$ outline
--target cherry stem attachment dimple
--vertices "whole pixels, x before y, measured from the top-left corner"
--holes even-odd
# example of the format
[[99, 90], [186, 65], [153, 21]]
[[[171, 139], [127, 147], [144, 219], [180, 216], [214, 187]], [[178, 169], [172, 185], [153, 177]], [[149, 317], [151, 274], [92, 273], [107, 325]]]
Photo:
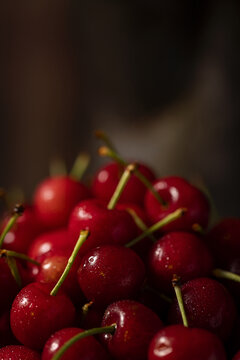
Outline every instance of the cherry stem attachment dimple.
[[83, 152], [79, 154], [75, 160], [72, 168], [70, 172], [70, 177], [73, 179], [78, 181], [81, 180], [89, 165], [90, 161], [90, 155], [84, 152]]
[[189, 327], [188, 322], [184, 306], [184, 304], [181, 290], [180, 283], [180, 279], [178, 276], [174, 275], [172, 280], [172, 284], [174, 288], [175, 292], [179, 307], [182, 318], [183, 324], [185, 327]]
[[[126, 209], [126, 210], [132, 217], [134, 221], [138, 228], [144, 232], [145, 231], [149, 228], [147, 226], [143, 221], [137, 214], [133, 209], [129, 208]], [[153, 234], [149, 234], [148, 236], [154, 243], [156, 240], [156, 239], [154, 235]]]
[[185, 214], [187, 210], [184, 208], [180, 208], [169, 214], [164, 218], [159, 221], [146, 230], [141, 234], [137, 237], [125, 245], [125, 247], [130, 247], [134, 245], [140, 241], [144, 238], [148, 236], [158, 230], [159, 230], [166, 225], [176, 220], [181, 217]]
[[18, 218], [18, 217], [22, 215], [24, 211], [24, 209], [23, 205], [16, 204], [13, 211], [13, 214], [7, 223], [2, 232], [0, 236], [0, 247], [1, 249], [6, 235], [9, 232], [16, 222]]
[[224, 270], [217, 268], [213, 270], [212, 273], [215, 277], [234, 281], [240, 283], [240, 275], [234, 273], [229, 271]]
[[74, 336], [70, 339], [64, 343], [64, 344], [57, 352], [53, 357], [52, 360], [57, 360], [61, 359], [62, 355], [75, 343], [80, 340], [89, 336], [91, 336], [104, 333], [109, 333], [114, 334], [115, 330], [116, 332], [117, 325], [115, 324], [111, 324], [113, 325], [108, 326], [90, 329], [80, 333]]
[[78, 253], [82, 245], [86, 240], [89, 235], [89, 231], [85, 230], [82, 230], [72, 253], [68, 260], [68, 262], [62, 274], [54, 288], [52, 290], [50, 294], [50, 295], [55, 296], [56, 296], [62, 284], [65, 280], [69, 272]]
[[[153, 195], [161, 205], [165, 208], [167, 205], [167, 203], [161, 198], [159, 194], [155, 189], [151, 182], [137, 169], [136, 168], [134, 172], [136, 176], [144, 185], [145, 185], [147, 189], [152, 192]], [[99, 148], [99, 152], [100, 156], [105, 156], [109, 157], [115, 161], [120, 165], [123, 166], [127, 166], [127, 162], [125, 162], [119, 154], [118, 154], [112, 149], [106, 146], [104, 146]]]
[[116, 188], [108, 204], [107, 208], [110, 210], [114, 209], [120, 197], [130, 178], [135, 170], [137, 166], [136, 164], [129, 164], [124, 171]]

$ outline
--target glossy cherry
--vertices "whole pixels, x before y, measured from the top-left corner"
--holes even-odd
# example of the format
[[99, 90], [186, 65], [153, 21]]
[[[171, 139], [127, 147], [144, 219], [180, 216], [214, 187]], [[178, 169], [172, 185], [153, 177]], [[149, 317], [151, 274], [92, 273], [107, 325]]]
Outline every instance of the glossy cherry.
[[107, 305], [118, 300], [132, 298], [136, 295], [144, 281], [145, 275], [145, 267], [139, 256], [131, 249], [115, 245], [102, 245], [97, 248], [90, 250], [83, 258], [78, 271], [78, 280], [81, 288], [87, 299], [92, 301], [96, 304], [102, 306]]
[[156, 180], [153, 184], [154, 188], [158, 193], [165, 203], [166, 204], [161, 204], [154, 196], [150, 190], [147, 191], [145, 197], [145, 208], [152, 223], [155, 223], [165, 217], [170, 213], [179, 208], [186, 208], [187, 210], [185, 216], [164, 227], [164, 231], [177, 231], [175, 230], [191, 231], [200, 225], [200, 227], [204, 229], [207, 227], [209, 218], [210, 207], [207, 199], [203, 193], [184, 179], [176, 176], [167, 177]]
[[0, 349], [0, 359], [3, 360], [40, 360], [40, 354], [39, 354], [31, 349], [28, 348], [24, 346], [18, 345], [9, 345], [11, 346], [7, 346]]
[[81, 230], [85, 229], [90, 231], [90, 235], [81, 248], [79, 254], [83, 256], [87, 251], [100, 245], [107, 244], [123, 245], [134, 238], [136, 235], [136, 226], [130, 214], [123, 210], [113, 209], [111, 210], [107, 209], [106, 203], [98, 199], [92, 199], [80, 202], [74, 209], [70, 217], [69, 224], [69, 230], [76, 242], [76, 240]]
[[172, 291], [172, 287], [171, 282], [174, 274], [176, 274], [185, 282], [197, 277], [209, 275], [212, 268], [212, 258], [204, 242], [195, 235], [190, 233], [182, 232], [172, 232], [165, 235], [156, 242], [152, 247], [149, 253], [148, 260], [148, 267], [151, 281], [163, 292], [168, 292]]
[[[231, 333], [236, 315], [236, 309], [232, 297], [222, 284], [210, 278], [199, 278], [187, 282], [181, 287], [183, 300], [186, 314], [188, 321], [190, 327], [199, 327], [211, 331], [223, 340], [227, 339]], [[174, 301], [170, 309], [169, 317], [170, 323], [181, 323], [182, 319], [180, 314], [178, 305], [176, 301]]]
[[90, 197], [90, 192], [87, 187], [80, 182], [73, 179], [68, 176], [57, 176], [55, 177], [47, 178], [41, 183], [40, 183], [35, 192], [34, 197], [34, 202], [38, 216], [44, 225], [50, 228], [58, 228], [67, 225], [68, 220], [71, 212], [74, 206], [81, 200], [86, 199]]
[[[105, 350], [102, 346], [93, 336], [90, 336], [85, 338], [78, 341], [74, 344], [62, 355], [61, 360], [96, 360], [108, 360], [109, 356]], [[84, 330], [77, 328], [64, 328], [55, 333], [49, 338], [44, 347], [42, 354], [42, 360], [51, 360], [64, 343], [71, 338], [76, 335], [83, 332]]]
[[[109, 201], [114, 192], [122, 174], [124, 170], [124, 167], [114, 162], [112, 162], [103, 166], [96, 174], [93, 180], [92, 186], [92, 190], [95, 196], [104, 200]], [[143, 203], [144, 196], [146, 192], [146, 186], [134, 175], [133, 175], [126, 186], [120, 198], [119, 202], [129, 202], [139, 204]], [[139, 164], [138, 169], [147, 179], [151, 182], [155, 180], [155, 176], [152, 170], [147, 166], [143, 164]]]
[[215, 335], [205, 330], [196, 328], [188, 328], [181, 325], [174, 325], [163, 328], [155, 335], [151, 342], [148, 353], [148, 360], [156, 360], [160, 359], [167, 360], [225, 360], [227, 359], [223, 345]]
[[114, 334], [105, 334], [101, 336], [102, 340], [106, 345], [110, 354], [117, 360], [145, 360], [147, 356], [148, 346], [154, 334], [162, 328], [163, 324], [156, 314], [150, 309], [143, 305], [137, 302], [128, 300], [123, 300], [112, 304], [106, 309], [102, 323], [102, 326], [110, 325], [115, 323], [117, 326]]
[[59, 292], [56, 296], [50, 295], [51, 287], [47, 284], [35, 283], [31, 283], [21, 290], [16, 297], [11, 308], [11, 328], [16, 338], [25, 346], [35, 349], [41, 349], [46, 341], [52, 333], [64, 327], [70, 326], [73, 324], [75, 315], [75, 309], [69, 298], [64, 294]]

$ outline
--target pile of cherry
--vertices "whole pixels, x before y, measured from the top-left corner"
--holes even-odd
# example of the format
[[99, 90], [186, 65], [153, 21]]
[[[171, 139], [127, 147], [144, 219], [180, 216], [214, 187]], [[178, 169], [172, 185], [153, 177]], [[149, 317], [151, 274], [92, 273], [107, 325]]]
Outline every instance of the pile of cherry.
[[206, 196], [197, 188], [184, 179], [176, 176], [157, 178], [150, 168], [140, 163], [126, 163], [112, 148], [105, 146], [100, 149], [101, 154], [112, 158], [111, 162], [104, 166], [93, 176], [90, 186], [84, 185], [74, 174], [49, 177], [39, 184], [33, 197], [32, 205], [16, 205], [12, 215], [7, 214], [2, 221], [0, 243], [0, 360], [58, 360], [105, 360], [109, 359], [128, 360], [213, 360], [240, 359], [240, 319], [239, 315], [240, 293], [240, 219], [232, 218], [223, 219], [209, 231], [210, 204]]

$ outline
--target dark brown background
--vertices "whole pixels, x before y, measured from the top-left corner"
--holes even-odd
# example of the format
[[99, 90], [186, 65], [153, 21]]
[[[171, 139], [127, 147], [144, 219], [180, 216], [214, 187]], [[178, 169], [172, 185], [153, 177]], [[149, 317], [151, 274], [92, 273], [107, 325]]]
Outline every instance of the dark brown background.
[[176, 0], [154, 1], [84, 1], [70, 0], [12, 1], [0, 2], [0, 22], [1, 26], [0, 45], [0, 105], [1, 127], [0, 138], [1, 172], [0, 185], [10, 189], [17, 184], [30, 197], [37, 182], [48, 173], [48, 165], [51, 158], [59, 155], [70, 165], [80, 149], [89, 150], [93, 156], [92, 170], [98, 166], [97, 145], [93, 136], [93, 129], [102, 128], [109, 132], [121, 152], [127, 157], [142, 159], [155, 167], [161, 175], [177, 173], [195, 181], [203, 181], [209, 188], [221, 214], [239, 215], [240, 180], [239, 159], [239, 118], [240, 111], [239, 99], [240, 29], [239, 20], [239, 1], [180, 1]]

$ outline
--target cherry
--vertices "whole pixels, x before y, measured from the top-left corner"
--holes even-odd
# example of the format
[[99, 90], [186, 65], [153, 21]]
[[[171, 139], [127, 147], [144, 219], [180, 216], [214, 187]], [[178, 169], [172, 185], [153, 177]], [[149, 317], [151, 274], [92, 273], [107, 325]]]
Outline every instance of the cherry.
[[182, 280], [184, 282], [200, 276], [207, 276], [210, 272], [212, 268], [212, 258], [205, 244], [194, 234], [183, 232], [172, 232], [165, 235], [156, 242], [152, 247], [149, 253], [148, 260], [148, 266], [151, 280], [161, 291], [166, 292], [172, 291], [171, 281], [174, 274], [178, 274]]
[[40, 355], [36, 352], [24, 346], [18, 345], [9, 345], [11, 346], [7, 346], [0, 349], [0, 359], [3, 360], [40, 360]]
[[114, 301], [134, 297], [139, 290], [145, 278], [145, 268], [143, 262], [133, 250], [121, 246], [113, 245], [104, 245], [91, 250], [83, 257], [78, 273], [78, 280], [81, 288], [87, 299], [91, 300], [98, 305], [102, 306], [107, 305]]
[[234, 360], [240, 360], [240, 351], [238, 351], [235, 355], [233, 359]]
[[116, 331], [112, 334], [110, 333], [101, 335], [103, 341], [106, 345], [111, 355], [118, 360], [125, 360], [129, 359], [134, 360], [145, 360], [147, 355], [148, 347], [151, 339], [156, 332], [162, 328], [163, 324], [156, 314], [150, 309], [143, 305], [135, 301], [127, 300], [123, 300], [114, 303], [108, 306], [103, 317], [102, 326], [110, 325], [116, 323]]
[[10, 312], [11, 311], [7, 310], [1, 314], [0, 317], [0, 347], [16, 343], [16, 340], [13, 335], [11, 331], [10, 324]]
[[147, 190], [145, 197], [145, 207], [148, 215], [152, 223], [156, 223], [170, 213], [180, 207], [188, 209], [186, 215], [182, 218], [164, 227], [164, 231], [175, 231], [177, 230], [190, 231], [200, 228], [206, 229], [208, 223], [210, 207], [207, 199], [203, 193], [184, 179], [176, 176], [171, 177], [167, 177], [156, 180], [153, 184], [154, 188], [158, 193], [165, 203], [161, 204], [155, 197], [151, 191]]
[[[111, 162], [100, 169], [95, 176], [93, 180], [92, 186], [92, 190], [94, 194], [97, 198], [103, 199], [109, 201], [117, 186], [119, 182], [121, 176], [125, 167], [115, 162]], [[120, 202], [129, 202], [139, 204], [143, 204], [144, 195], [147, 189], [145, 185], [134, 175], [133, 175], [126, 186], [120, 198]], [[138, 164], [138, 171], [146, 178], [151, 182], [155, 180], [155, 176], [151, 169], [143, 164]]]
[[[78, 341], [74, 344], [61, 356], [61, 360], [79, 360], [77, 359], [86, 360], [105, 360], [109, 359], [109, 356], [102, 346], [93, 336], [89, 336]], [[43, 350], [42, 355], [42, 360], [52, 360], [54, 356], [62, 346], [67, 341], [76, 335], [83, 332], [84, 330], [77, 328], [66, 328], [62, 329], [51, 336], [46, 343]]]
[[[10, 250], [23, 253], [27, 252], [28, 248], [32, 241], [41, 231], [41, 225], [35, 211], [34, 206], [24, 205], [24, 211], [22, 216], [18, 217], [15, 223], [5, 236], [3, 244], [3, 248]], [[3, 220], [1, 231], [3, 230], [10, 218], [9, 216]]]
[[169, 326], [162, 329], [155, 335], [150, 344], [148, 354], [148, 360], [166, 359], [167, 360], [227, 360], [224, 348], [221, 342], [215, 335], [205, 330], [196, 328], [188, 328], [181, 325], [172, 325], [174, 326]]
[[[212, 332], [219, 336], [221, 339], [226, 340], [229, 336], [233, 327], [236, 311], [234, 303], [231, 296], [222, 284], [209, 278], [196, 278], [182, 285], [182, 294], [184, 306], [189, 326], [203, 328]], [[181, 323], [182, 320], [177, 301], [174, 301], [170, 308], [169, 319], [170, 323]]]
[[55, 176], [57, 177], [48, 178], [41, 183], [37, 188], [34, 195], [34, 202], [38, 216], [44, 225], [50, 228], [58, 228], [67, 225], [68, 219], [71, 212], [74, 206], [81, 200], [86, 199], [90, 197], [90, 192], [85, 185], [73, 179], [68, 176]]
[[69, 224], [69, 230], [75, 240], [76, 239], [81, 229], [88, 229], [90, 232], [90, 236], [81, 248], [79, 254], [84, 255], [89, 250], [100, 245], [107, 244], [116, 244], [123, 245], [125, 244], [136, 236], [136, 226], [130, 214], [123, 210], [113, 209], [107, 209], [106, 203], [99, 199], [91, 199], [80, 202], [74, 209], [70, 217]]
[[55, 296], [50, 296], [51, 287], [47, 284], [35, 283], [31, 283], [21, 290], [16, 297], [12, 305], [10, 318], [12, 331], [18, 340], [24, 345], [34, 349], [41, 349], [46, 341], [52, 333], [64, 327], [70, 326], [73, 324], [75, 315], [75, 309], [69, 298], [64, 294], [59, 293]]

